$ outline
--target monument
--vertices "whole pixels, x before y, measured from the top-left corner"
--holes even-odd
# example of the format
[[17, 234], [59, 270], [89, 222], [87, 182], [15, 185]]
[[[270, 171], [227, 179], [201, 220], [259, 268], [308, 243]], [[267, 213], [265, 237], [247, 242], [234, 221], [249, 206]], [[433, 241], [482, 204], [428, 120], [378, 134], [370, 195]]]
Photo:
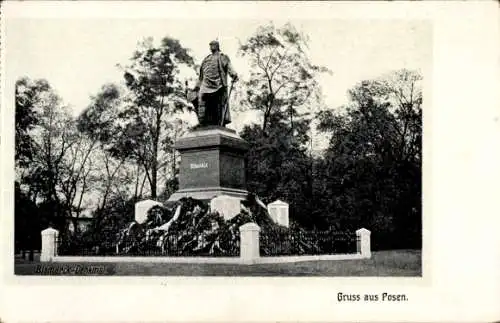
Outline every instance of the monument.
[[[179, 190], [170, 196], [169, 201], [176, 201], [183, 197], [189, 197], [207, 201], [217, 196], [226, 195], [244, 199], [248, 193], [246, 189], [246, 167], [245, 154], [248, 149], [248, 144], [233, 130], [226, 127], [231, 121], [229, 106], [229, 99], [233, 84], [237, 81], [238, 77], [231, 64], [229, 57], [221, 52], [218, 41], [211, 41], [210, 46], [211, 54], [204, 59], [200, 67], [198, 83], [194, 90], [188, 91], [188, 98], [194, 105], [199, 123], [194, 129], [176, 141], [175, 147], [181, 156], [179, 179]], [[228, 92], [228, 74], [232, 79], [231, 85]]]

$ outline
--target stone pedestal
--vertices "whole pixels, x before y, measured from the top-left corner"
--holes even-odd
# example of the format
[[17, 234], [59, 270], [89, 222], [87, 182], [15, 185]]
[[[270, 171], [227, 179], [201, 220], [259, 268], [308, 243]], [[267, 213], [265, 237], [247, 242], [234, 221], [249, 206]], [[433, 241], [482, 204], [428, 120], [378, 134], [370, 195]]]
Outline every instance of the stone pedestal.
[[196, 129], [190, 132], [175, 143], [175, 147], [179, 152], [181, 156], [179, 179], [179, 190], [170, 196], [169, 201], [176, 201], [183, 197], [190, 197], [206, 201], [220, 195], [227, 195], [243, 199], [247, 196], [246, 185], [246, 169], [245, 154], [248, 149], [248, 144], [234, 130], [223, 127], [210, 126]]

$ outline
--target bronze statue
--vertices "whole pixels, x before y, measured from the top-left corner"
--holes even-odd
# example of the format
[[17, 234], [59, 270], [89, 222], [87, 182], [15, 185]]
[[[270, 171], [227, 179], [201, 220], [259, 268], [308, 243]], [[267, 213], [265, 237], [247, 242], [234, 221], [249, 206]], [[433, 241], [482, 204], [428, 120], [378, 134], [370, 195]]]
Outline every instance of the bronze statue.
[[[229, 98], [232, 88], [233, 83], [239, 79], [231, 64], [229, 57], [220, 51], [219, 42], [213, 41], [209, 44], [211, 53], [202, 62], [199, 73], [199, 79], [195, 89], [188, 94], [188, 98], [193, 104], [197, 113], [200, 126], [214, 125], [223, 126], [231, 122], [231, 118], [229, 108]], [[228, 82], [227, 77], [228, 73], [232, 80], [231, 86], [228, 92]]]

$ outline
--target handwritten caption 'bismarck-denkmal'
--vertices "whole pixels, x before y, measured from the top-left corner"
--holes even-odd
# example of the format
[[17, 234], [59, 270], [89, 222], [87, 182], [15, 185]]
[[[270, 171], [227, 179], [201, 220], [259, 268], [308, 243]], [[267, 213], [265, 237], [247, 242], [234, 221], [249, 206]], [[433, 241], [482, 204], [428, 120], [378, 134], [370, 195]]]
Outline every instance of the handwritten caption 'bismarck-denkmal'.
[[101, 265], [89, 265], [71, 264], [67, 265], [59, 264], [40, 264], [35, 267], [34, 273], [40, 275], [105, 275], [107, 271], [105, 266]]
[[406, 294], [396, 294], [384, 292], [379, 294], [375, 293], [376, 294], [350, 294], [339, 292], [337, 295], [337, 301], [340, 302], [405, 302], [409, 300]]

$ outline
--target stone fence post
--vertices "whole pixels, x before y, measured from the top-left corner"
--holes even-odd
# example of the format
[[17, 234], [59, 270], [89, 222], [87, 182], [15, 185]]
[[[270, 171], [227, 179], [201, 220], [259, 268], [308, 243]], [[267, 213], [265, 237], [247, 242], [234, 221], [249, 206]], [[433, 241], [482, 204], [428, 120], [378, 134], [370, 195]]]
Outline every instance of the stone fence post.
[[277, 201], [268, 204], [267, 208], [270, 215], [273, 221], [278, 224], [282, 226], [289, 227], [289, 204], [285, 202], [279, 200], [275, 200]]
[[41, 252], [40, 259], [41, 262], [47, 262], [52, 261], [54, 257], [58, 254], [57, 246], [58, 240], [59, 231], [50, 227], [41, 232], [42, 242]]
[[257, 224], [253, 223], [247, 223], [239, 227], [240, 235], [240, 258], [246, 263], [251, 263], [260, 257], [260, 251], [259, 238], [260, 228]]
[[356, 231], [357, 241], [357, 253], [362, 255], [364, 259], [365, 258], [371, 258], [371, 253], [370, 238], [371, 232], [364, 228], [362, 228]]

